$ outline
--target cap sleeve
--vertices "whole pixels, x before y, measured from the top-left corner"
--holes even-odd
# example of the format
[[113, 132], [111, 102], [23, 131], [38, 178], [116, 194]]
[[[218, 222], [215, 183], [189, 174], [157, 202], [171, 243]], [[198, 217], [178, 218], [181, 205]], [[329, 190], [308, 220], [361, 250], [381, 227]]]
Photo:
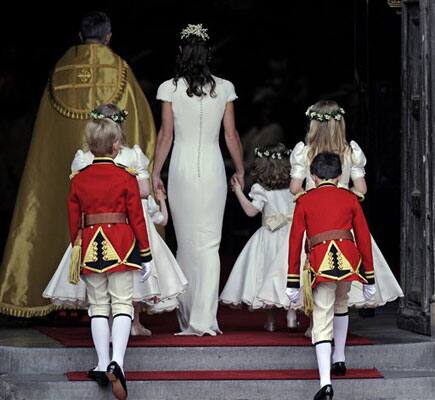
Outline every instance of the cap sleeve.
[[261, 212], [263, 209], [268, 200], [267, 198], [266, 191], [262, 186], [257, 183], [251, 187], [251, 191], [249, 192], [249, 196], [252, 200], [252, 204], [255, 208]]
[[352, 180], [365, 177], [365, 167], [367, 160], [361, 148], [355, 141], [351, 141], [350, 144], [352, 151], [351, 158], [352, 162], [351, 171], [350, 175]]
[[175, 87], [171, 79], [167, 81], [163, 82], [159, 87], [157, 92], [156, 99], [159, 100], [168, 102], [172, 102]]
[[160, 210], [159, 206], [151, 195], [147, 197], [147, 211], [150, 217], [154, 224], [160, 224], [164, 219], [164, 217]]
[[90, 151], [84, 152], [82, 150], [78, 150], [75, 155], [71, 165], [71, 171], [74, 172], [78, 171], [86, 167], [92, 163], [94, 156]]
[[134, 145], [133, 148], [136, 157], [135, 164], [136, 164], [135, 168], [137, 172], [137, 179], [149, 179], [148, 167], [149, 165], [149, 160], [138, 145]]
[[225, 90], [226, 98], [226, 102], [231, 102], [237, 99], [238, 97], [236, 94], [234, 85], [230, 81], [226, 81]]
[[306, 158], [305, 144], [301, 141], [296, 145], [291, 153], [290, 157], [291, 171], [291, 177], [304, 180], [307, 176], [307, 171], [308, 165]]

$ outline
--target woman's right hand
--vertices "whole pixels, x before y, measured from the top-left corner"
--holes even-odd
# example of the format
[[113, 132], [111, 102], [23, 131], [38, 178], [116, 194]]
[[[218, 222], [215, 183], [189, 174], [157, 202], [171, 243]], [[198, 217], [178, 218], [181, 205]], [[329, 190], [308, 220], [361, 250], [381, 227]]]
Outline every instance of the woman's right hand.
[[161, 181], [160, 175], [153, 175], [152, 178], [153, 188], [155, 193], [160, 190], [161, 191], [165, 194], [166, 194], [166, 190], [162, 180]]
[[155, 191], [156, 199], [161, 203], [165, 201], [167, 197], [165, 193], [161, 189], [158, 189]]

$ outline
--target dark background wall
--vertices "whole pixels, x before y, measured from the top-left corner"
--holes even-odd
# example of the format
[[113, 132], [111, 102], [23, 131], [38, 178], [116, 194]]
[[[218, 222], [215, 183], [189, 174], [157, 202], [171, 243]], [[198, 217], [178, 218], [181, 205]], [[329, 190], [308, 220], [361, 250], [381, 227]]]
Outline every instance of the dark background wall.
[[[158, 126], [160, 106], [154, 99], [158, 84], [171, 77], [179, 32], [185, 24], [202, 22], [209, 28], [215, 47], [215, 73], [234, 82], [239, 98], [236, 103], [237, 125], [242, 137], [251, 129], [264, 123], [258, 119], [259, 111], [267, 109], [269, 122], [279, 123], [285, 133], [284, 141], [291, 147], [304, 138], [306, 126], [304, 110], [322, 96], [336, 99], [347, 111], [348, 138], [356, 140], [364, 150], [368, 158], [367, 173], [369, 192], [364, 206], [374, 236], [397, 275], [399, 270], [400, 200], [400, 16], [388, 6], [386, 0], [310, 0], [286, 2], [274, 0], [230, 0], [196, 1], [157, 0], [137, 1], [128, 0], [123, 2], [101, 1], [88, 1], [84, 3], [57, 3], [49, 2], [19, 3], [3, 10], [0, 53], [0, 190], [0, 254], [3, 248], [40, 98], [50, 70], [67, 48], [78, 41], [77, 32], [80, 19], [87, 11], [104, 10], [112, 17], [113, 35], [111, 47], [129, 62], [151, 103]], [[224, 280], [233, 259], [258, 225], [260, 220], [248, 221], [230, 193], [221, 252], [225, 261]], [[168, 241], [175, 247], [173, 231], [168, 227]]]

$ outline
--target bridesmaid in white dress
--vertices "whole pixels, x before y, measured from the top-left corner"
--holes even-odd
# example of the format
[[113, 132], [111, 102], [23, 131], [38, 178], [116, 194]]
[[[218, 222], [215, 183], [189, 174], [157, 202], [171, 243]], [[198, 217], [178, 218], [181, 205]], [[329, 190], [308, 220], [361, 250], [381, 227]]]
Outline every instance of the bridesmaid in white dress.
[[[154, 256], [153, 269], [150, 276], [145, 282], [141, 282], [141, 274], [139, 270], [135, 276], [133, 297], [135, 309], [135, 318], [132, 324], [131, 332], [133, 336], [140, 335], [147, 336], [151, 335], [151, 331], [140, 324], [139, 316], [140, 302], [145, 305], [147, 313], [151, 314], [171, 311], [178, 308], [178, 296], [185, 291], [187, 281], [170, 250], [153, 225], [166, 225], [168, 216], [165, 201], [164, 193], [155, 193], [161, 205], [162, 211], [153, 198], [149, 194], [148, 171], [149, 161], [137, 144], [131, 148], [123, 146], [115, 159], [116, 162], [135, 170], [141, 194], [143, 207], [148, 229], [148, 235]], [[55, 304], [63, 306], [87, 307], [86, 286], [82, 280], [76, 285], [69, 283], [68, 275], [71, 252], [71, 244], [67, 249], [55, 273], [43, 293], [43, 297], [48, 298]], [[125, 117], [117, 107], [111, 104], [99, 105], [94, 112], [96, 118], [107, 115], [112, 117], [117, 122], [121, 123]], [[94, 155], [89, 151], [85, 152], [78, 150], [72, 163], [71, 169], [73, 173], [93, 163]]]
[[237, 179], [232, 179], [232, 188], [247, 216], [252, 217], [262, 212], [262, 225], [251, 237], [236, 260], [226, 284], [220, 296], [221, 303], [233, 306], [239, 306], [243, 303], [253, 310], [262, 309], [267, 309], [267, 319], [264, 326], [267, 331], [273, 332], [276, 328], [276, 312], [280, 307], [287, 310], [287, 326], [292, 329], [297, 327], [296, 315], [295, 311], [289, 308], [289, 299], [285, 294], [285, 290], [288, 267], [288, 250], [289, 236], [294, 210], [294, 200], [289, 190], [290, 174], [290, 166], [288, 162], [289, 151], [283, 144], [279, 143], [255, 149], [255, 159], [251, 176], [254, 182], [249, 193], [249, 199], [242, 191]]
[[[365, 170], [366, 158], [360, 146], [354, 141], [347, 143], [345, 133], [344, 110], [332, 101], [320, 101], [308, 109], [306, 114], [311, 121], [305, 142], [299, 142], [293, 150], [290, 157], [291, 169], [291, 179], [290, 189], [292, 193], [296, 194], [303, 190], [303, 182], [306, 178], [305, 190], [315, 187], [309, 171], [310, 162], [314, 156], [320, 152], [327, 151], [340, 154], [342, 161], [342, 175], [338, 185], [348, 189], [350, 181], [352, 181], [352, 190], [362, 197], [367, 191], [365, 179]], [[372, 248], [375, 274], [376, 294], [374, 298], [366, 300], [363, 295], [361, 282], [353, 282], [349, 297], [349, 306], [362, 307], [375, 307], [384, 305], [388, 302], [394, 301], [399, 297], [403, 297], [403, 293], [380, 250], [372, 236]]]
[[222, 122], [224, 127], [226, 144], [235, 165], [237, 179], [244, 185], [244, 172], [241, 142], [235, 126], [233, 102], [237, 97], [232, 83], [212, 75], [208, 65], [211, 55], [207, 30], [200, 25], [189, 25], [182, 31], [174, 78], [161, 84], [156, 97], [162, 101], [162, 123], [157, 141], [153, 177], [154, 188], [164, 190], [163, 184], [160, 178], [161, 170], [174, 142], [169, 169], [168, 196], [177, 242], [177, 260], [189, 283], [186, 293], [180, 296], [180, 307], [178, 313], [181, 335], [215, 335], [221, 332], [217, 323], [218, 293], [220, 270], [219, 250], [224, 210], [227, 194], [227, 180], [222, 156], [219, 145], [219, 135]]

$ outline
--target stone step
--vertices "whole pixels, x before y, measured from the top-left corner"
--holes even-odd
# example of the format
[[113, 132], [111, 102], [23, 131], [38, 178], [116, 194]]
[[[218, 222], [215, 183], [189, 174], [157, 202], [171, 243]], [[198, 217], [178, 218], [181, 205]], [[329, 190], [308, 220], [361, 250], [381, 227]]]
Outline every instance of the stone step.
[[[160, 348], [129, 348], [126, 353], [125, 364], [126, 369], [131, 371], [150, 370], [211, 370], [264, 369], [309, 369], [316, 368], [315, 354], [312, 347], [162, 347]], [[92, 348], [42, 348], [10, 346], [0, 346], [0, 373], [15, 374], [30, 374], [36, 372], [46, 374], [55, 374], [78, 370], [87, 370], [96, 364], [96, 354]], [[435, 353], [435, 341], [428, 342], [372, 345], [364, 346], [351, 346], [347, 348], [347, 363], [350, 368], [374, 368], [392, 370], [398, 370], [402, 368], [413, 369], [430, 369], [434, 367]]]
[[[295, 380], [291, 381], [275, 380], [273, 381], [144, 381], [128, 382], [129, 399], [142, 400], [268, 400], [282, 400], [310, 399], [318, 389], [318, 381], [310, 380]], [[435, 396], [435, 370], [407, 371], [396, 371], [382, 370], [386, 379], [346, 380], [339, 380], [333, 381], [336, 399], [367, 400], [433, 400]], [[0, 399], [5, 400], [76, 400], [101, 400], [111, 398], [110, 388], [101, 389], [93, 382], [69, 382], [64, 375], [55, 374], [43, 375], [6, 375], [0, 376]]]

